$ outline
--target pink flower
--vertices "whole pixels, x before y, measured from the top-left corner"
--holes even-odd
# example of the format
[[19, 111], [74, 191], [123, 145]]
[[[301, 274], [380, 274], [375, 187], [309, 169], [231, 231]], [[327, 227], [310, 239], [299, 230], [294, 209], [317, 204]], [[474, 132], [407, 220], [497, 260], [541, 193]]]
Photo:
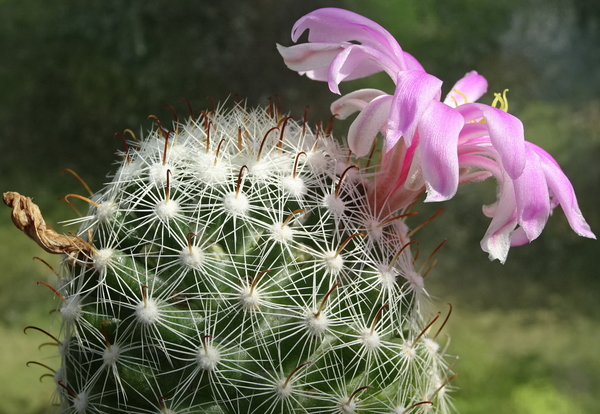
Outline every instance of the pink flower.
[[331, 91], [340, 95], [339, 84], [343, 81], [365, 77], [384, 70], [396, 84], [393, 96], [375, 89], [361, 89], [344, 95], [331, 105], [331, 111], [343, 119], [356, 112], [360, 112], [348, 131], [348, 146], [358, 157], [368, 154], [378, 133], [382, 133], [385, 139], [381, 171], [374, 179], [369, 189], [369, 196], [375, 212], [392, 213], [410, 204], [424, 188], [427, 193], [426, 201], [443, 201], [453, 197], [460, 183], [495, 177], [499, 185], [498, 200], [494, 205], [484, 207], [484, 213], [493, 219], [480, 245], [491, 257], [504, 262], [510, 246], [523, 244], [539, 236], [553, 208], [561, 205], [573, 230], [581, 236], [595, 238], [579, 210], [572, 186], [552, 157], [540, 148], [525, 141], [522, 123], [519, 119], [498, 108], [474, 102], [487, 91], [487, 80], [475, 72], [470, 72], [456, 83], [444, 101], [440, 102], [442, 81], [427, 73], [415, 58], [403, 50], [390, 33], [371, 20], [346, 10], [327, 8], [310, 13], [298, 20], [291, 31], [294, 43], [305, 30], [309, 30], [308, 43], [285, 47], [278, 45], [278, 49], [288, 67], [315, 80], [327, 81]]
[[[387, 122], [386, 151], [389, 151], [403, 135], [409, 146], [415, 131], [418, 120], [422, 116], [431, 100], [435, 98], [439, 99], [442, 81], [427, 73], [416, 59], [404, 51], [392, 36], [378, 24], [364, 17], [349, 11], [333, 8], [323, 8], [308, 14], [298, 20], [292, 30], [292, 39], [295, 43], [303, 32], [309, 28], [308, 43], [287, 47], [277, 46], [288, 67], [315, 80], [327, 81], [331, 91], [340, 95], [339, 82], [365, 77], [384, 70], [396, 84], [396, 91], [391, 99]], [[360, 146], [363, 150], [365, 145]]]
[[481, 243], [482, 249], [489, 253], [491, 259], [498, 258], [501, 262], [505, 261], [510, 246], [519, 246], [536, 239], [541, 233], [553, 209], [560, 204], [572, 229], [580, 236], [596, 239], [580, 211], [572, 185], [555, 160], [545, 151], [532, 143], [526, 142], [526, 166], [522, 174], [514, 180], [510, 179], [499, 163], [495, 163], [490, 156], [493, 149], [489, 146], [488, 158], [479, 161], [488, 162], [487, 167], [481, 164], [465, 153], [462, 165], [470, 164], [477, 168], [486, 168], [495, 175], [498, 183], [498, 200], [494, 205], [484, 207], [484, 214], [493, 219]]

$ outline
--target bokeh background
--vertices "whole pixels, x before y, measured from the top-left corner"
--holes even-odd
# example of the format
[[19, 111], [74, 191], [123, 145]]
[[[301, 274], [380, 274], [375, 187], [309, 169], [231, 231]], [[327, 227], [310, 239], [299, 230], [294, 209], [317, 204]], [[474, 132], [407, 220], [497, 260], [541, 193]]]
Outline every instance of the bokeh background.
[[[290, 29], [297, 18], [318, 7], [337, 6], [358, 12], [382, 24], [433, 74], [444, 80], [446, 91], [469, 70], [477, 70], [488, 78], [491, 91], [480, 100], [491, 104], [493, 93], [509, 88], [509, 110], [524, 121], [527, 138], [548, 150], [558, 160], [575, 186], [582, 211], [597, 235], [600, 231], [600, 4], [597, 0], [315, 0], [191, 1], [151, 0], [0, 0], [0, 190], [32, 195], [53, 227], [68, 232], [59, 222], [75, 217], [73, 210], [57, 199], [69, 193], [85, 194], [84, 188], [64, 168], [75, 170], [96, 191], [103, 186], [121, 143], [112, 135], [129, 127], [138, 133], [152, 128], [148, 115], [171, 119], [169, 104], [187, 115], [186, 97], [197, 111], [211, 106], [209, 96], [219, 102], [240, 94], [251, 104], [266, 104], [268, 97], [281, 96], [285, 110], [300, 119], [306, 105], [310, 105], [310, 120], [329, 119], [328, 104], [335, 98], [323, 83], [313, 82], [286, 69], [275, 49], [275, 42], [290, 46]], [[436, 308], [446, 313], [448, 301], [455, 307], [446, 331], [451, 339], [448, 351], [460, 357], [452, 368], [461, 375], [453, 381], [456, 407], [463, 413], [559, 414], [600, 413], [600, 243], [579, 238], [572, 232], [559, 208], [541, 237], [529, 245], [512, 249], [505, 265], [489, 261], [478, 245], [488, 223], [481, 213], [481, 205], [494, 201], [494, 183], [467, 184], [451, 202], [443, 203], [444, 213], [416, 235], [424, 252], [430, 251], [444, 238], [449, 240], [436, 257], [440, 260], [426, 280]], [[38, 345], [48, 340], [40, 332], [22, 330], [32, 324], [57, 333], [58, 323], [51, 312], [57, 299], [36, 281], [54, 282], [52, 271], [32, 256], [39, 256], [56, 268], [59, 258], [47, 256], [12, 226], [7, 208], [0, 219], [0, 413], [52, 413], [53, 379], [39, 376], [51, 372], [37, 365], [25, 366], [31, 360], [57, 367], [56, 347]], [[383, 75], [351, 83], [342, 91], [367, 86], [391, 90], [392, 84]], [[418, 207], [425, 216], [438, 209], [439, 204]], [[334, 129], [342, 136], [347, 124], [338, 123]]]

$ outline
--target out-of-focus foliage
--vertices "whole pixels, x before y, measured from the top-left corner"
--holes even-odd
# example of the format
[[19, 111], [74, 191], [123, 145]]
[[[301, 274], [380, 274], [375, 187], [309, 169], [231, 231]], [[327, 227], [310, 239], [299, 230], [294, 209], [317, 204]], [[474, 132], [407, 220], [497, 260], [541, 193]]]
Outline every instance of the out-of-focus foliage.
[[197, 1], [134, 0], [130, 1], [60, 0], [3, 0], [0, 4], [0, 53], [3, 57], [0, 63], [0, 152], [9, 162], [2, 162], [0, 173], [12, 183], [31, 188], [29, 176], [35, 174], [33, 169], [53, 173], [67, 167], [83, 172], [90, 181], [98, 183], [107, 170], [119, 142], [112, 135], [130, 127], [138, 134], [140, 125], [150, 113], [169, 121], [173, 114], [163, 105], [172, 104], [182, 116], [188, 116], [187, 106], [180, 99], [188, 98], [196, 111], [210, 106], [208, 95], [218, 102], [237, 94], [253, 103], [267, 103], [267, 97], [278, 95], [301, 111], [309, 97], [313, 97], [311, 105], [325, 111], [329, 104], [313, 98], [320, 92], [324, 96], [327, 91], [312, 83], [302, 88], [292, 87], [298, 76], [287, 70], [275, 48], [275, 42], [288, 42], [293, 23], [298, 17], [322, 5], [316, 0], [303, 1], [257, 0], [250, 2], [227, 0], [217, 2]]
[[[172, 104], [181, 117], [188, 115], [187, 105], [179, 99], [188, 98], [196, 111], [210, 106], [209, 94], [218, 102], [237, 94], [253, 103], [267, 103], [267, 97], [280, 95], [286, 110], [299, 119], [308, 104], [312, 120], [329, 118], [328, 105], [336, 98], [323, 83], [311, 81], [286, 69], [275, 49], [275, 42], [290, 46], [290, 29], [297, 18], [319, 6], [347, 7], [380, 23], [433, 74], [444, 80], [445, 91], [468, 70], [477, 70], [490, 81], [490, 92], [481, 99], [490, 104], [493, 93], [509, 88], [509, 111], [523, 119], [527, 138], [548, 150], [559, 162], [575, 186], [582, 211], [595, 233], [600, 234], [600, 4], [597, 0], [351, 0], [327, 1], [262, 0], [184, 1], [156, 0], [0, 0], [0, 188], [35, 196], [53, 227], [75, 213], [55, 199], [69, 193], [86, 193], [71, 175], [60, 176], [62, 168], [73, 168], [98, 191], [121, 143], [112, 135], [129, 127], [138, 134], [152, 127], [147, 115], [155, 114], [168, 124], [174, 115], [163, 105]], [[598, 242], [583, 240], [571, 232], [561, 211], [557, 210], [541, 237], [530, 245], [512, 249], [506, 265], [490, 263], [478, 244], [488, 223], [479, 206], [493, 201], [494, 183], [471, 183], [452, 200], [442, 205], [446, 211], [416, 235], [425, 256], [445, 237], [449, 240], [438, 255], [439, 265], [427, 276], [427, 286], [443, 303], [450, 301], [460, 311], [459, 326], [449, 327], [461, 359], [454, 369], [462, 374], [453, 382], [465, 390], [457, 393], [458, 404], [465, 413], [483, 412], [506, 402], [516, 414], [536, 414], [544, 406], [567, 407], [566, 412], [599, 412], [597, 360], [590, 360], [586, 332], [597, 336], [600, 288], [596, 259], [600, 250]], [[29, 412], [48, 403], [51, 389], [30, 407], [18, 406], [34, 393], [23, 385], [36, 380], [40, 371], [23, 367], [27, 360], [45, 358], [21, 347], [23, 325], [48, 326], [47, 318], [36, 322], [30, 315], [49, 311], [49, 290], [34, 283], [52, 274], [30, 257], [40, 254], [33, 242], [13, 239], [24, 237], [11, 227], [8, 209], [0, 217], [2, 273], [0, 277], [0, 324], [4, 326], [2, 352], [22, 361], [20, 371], [3, 370], [0, 382], [15, 384], [14, 388], [3, 387], [1, 412]], [[364, 87], [393, 88], [384, 76], [355, 82]], [[441, 206], [434, 203], [420, 213], [423, 219]], [[518, 319], [542, 311], [553, 317]], [[536, 353], [546, 342], [527, 335], [535, 330], [549, 345]], [[532, 343], [525, 354], [517, 350], [520, 342]], [[584, 321], [587, 329], [565, 328]], [[342, 122], [333, 129], [344, 130]], [[500, 345], [497, 338], [509, 338]]]

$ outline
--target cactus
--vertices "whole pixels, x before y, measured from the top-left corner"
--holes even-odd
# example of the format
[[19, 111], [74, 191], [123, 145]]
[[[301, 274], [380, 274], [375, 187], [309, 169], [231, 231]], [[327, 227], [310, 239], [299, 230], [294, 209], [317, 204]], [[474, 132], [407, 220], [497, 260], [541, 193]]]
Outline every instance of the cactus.
[[246, 109], [240, 102], [229, 110], [220, 107], [197, 120], [191, 118], [167, 132], [160, 124], [142, 141], [131, 141], [110, 184], [87, 200], [90, 206], [86, 215], [72, 222], [80, 226], [75, 236], [60, 235], [47, 228], [32, 201], [15, 193], [5, 193], [5, 202], [13, 207], [13, 219], [45, 249], [64, 254], [56, 294], [60, 299], [61, 335], [58, 339], [61, 366], [54, 376], [63, 413], [360, 413], [447, 412], [450, 371], [430, 326], [438, 318], [428, 313], [422, 275], [413, 268], [405, 210], [385, 215], [373, 211], [364, 188], [378, 169], [348, 157], [348, 149], [333, 140], [329, 130], [313, 129], [270, 108]]
[[278, 48], [287, 66], [315, 80], [327, 81], [330, 89], [339, 94], [339, 83], [385, 70], [396, 84], [394, 95], [368, 88], [351, 92], [332, 103], [332, 110], [342, 118], [359, 111], [348, 132], [347, 147], [331, 137], [331, 126], [313, 128], [282, 115], [279, 107], [248, 109], [239, 101], [229, 110], [221, 106], [166, 130], [159, 122], [144, 140], [130, 140], [110, 184], [90, 198], [70, 194], [90, 203], [87, 215], [71, 222], [79, 227], [75, 234], [63, 235], [46, 226], [38, 207], [28, 198], [14, 192], [4, 193], [4, 202], [13, 209], [13, 223], [47, 251], [63, 255], [57, 288], [49, 287], [61, 301], [58, 310], [62, 318], [61, 337], [52, 339], [58, 346], [62, 366], [54, 374], [62, 413], [209, 413], [213, 414], [356, 413], [390, 414], [450, 412], [449, 383], [454, 377], [445, 352], [436, 340], [446, 321], [433, 328], [441, 313], [431, 314], [424, 280], [431, 254], [416, 271], [411, 238], [420, 226], [410, 231], [408, 220], [418, 196], [426, 191], [426, 202], [452, 199], [460, 184], [494, 177], [498, 184], [498, 201], [483, 211], [492, 220], [480, 246], [491, 258], [505, 262], [509, 248], [537, 239], [553, 209], [560, 204], [572, 229], [583, 237], [596, 238], [579, 209], [571, 183], [548, 152], [525, 140], [522, 123], [508, 112], [507, 94], [497, 94], [492, 106], [474, 102], [486, 92], [487, 80], [474, 71], [467, 73], [441, 102], [441, 81], [429, 74], [379, 25], [359, 15], [339, 9], [319, 9], [299, 19], [291, 33], [295, 43], [305, 29], [309, 29], [308, 43]]

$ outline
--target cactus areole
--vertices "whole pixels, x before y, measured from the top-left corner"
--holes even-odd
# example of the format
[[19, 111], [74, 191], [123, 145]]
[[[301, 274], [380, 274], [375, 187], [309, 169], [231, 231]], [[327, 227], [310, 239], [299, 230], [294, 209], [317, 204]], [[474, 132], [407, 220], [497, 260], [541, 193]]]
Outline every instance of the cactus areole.
[[54, 375], [62, 413], [394, 413], [447, 410], [446, 383], [451, 374], [436, 340], [425, 331], [434, 315], [422, 311], [426, 298], [422, 276], [414, 269], [404, 211], [383, 215], [371, 206], [366, 192], [379, 167], [357, 163], [326, 129], [309, 127], [270, 108], [247, 109], [241, 102], [228, 109], [220, 107], [165, 131], [160, 125], [144, 139], [131, 141], [111, 182], [88, 199], [88, 214], [73, 221], [79, 229], [67, 236], [47, 227], [36, 204], [17, 193], [4, 193], [4, 202], [13, 208], [13, 222], [47, 251], [63, 255], [56, 292], [62, 324], [58, 347], [62, 365]]

